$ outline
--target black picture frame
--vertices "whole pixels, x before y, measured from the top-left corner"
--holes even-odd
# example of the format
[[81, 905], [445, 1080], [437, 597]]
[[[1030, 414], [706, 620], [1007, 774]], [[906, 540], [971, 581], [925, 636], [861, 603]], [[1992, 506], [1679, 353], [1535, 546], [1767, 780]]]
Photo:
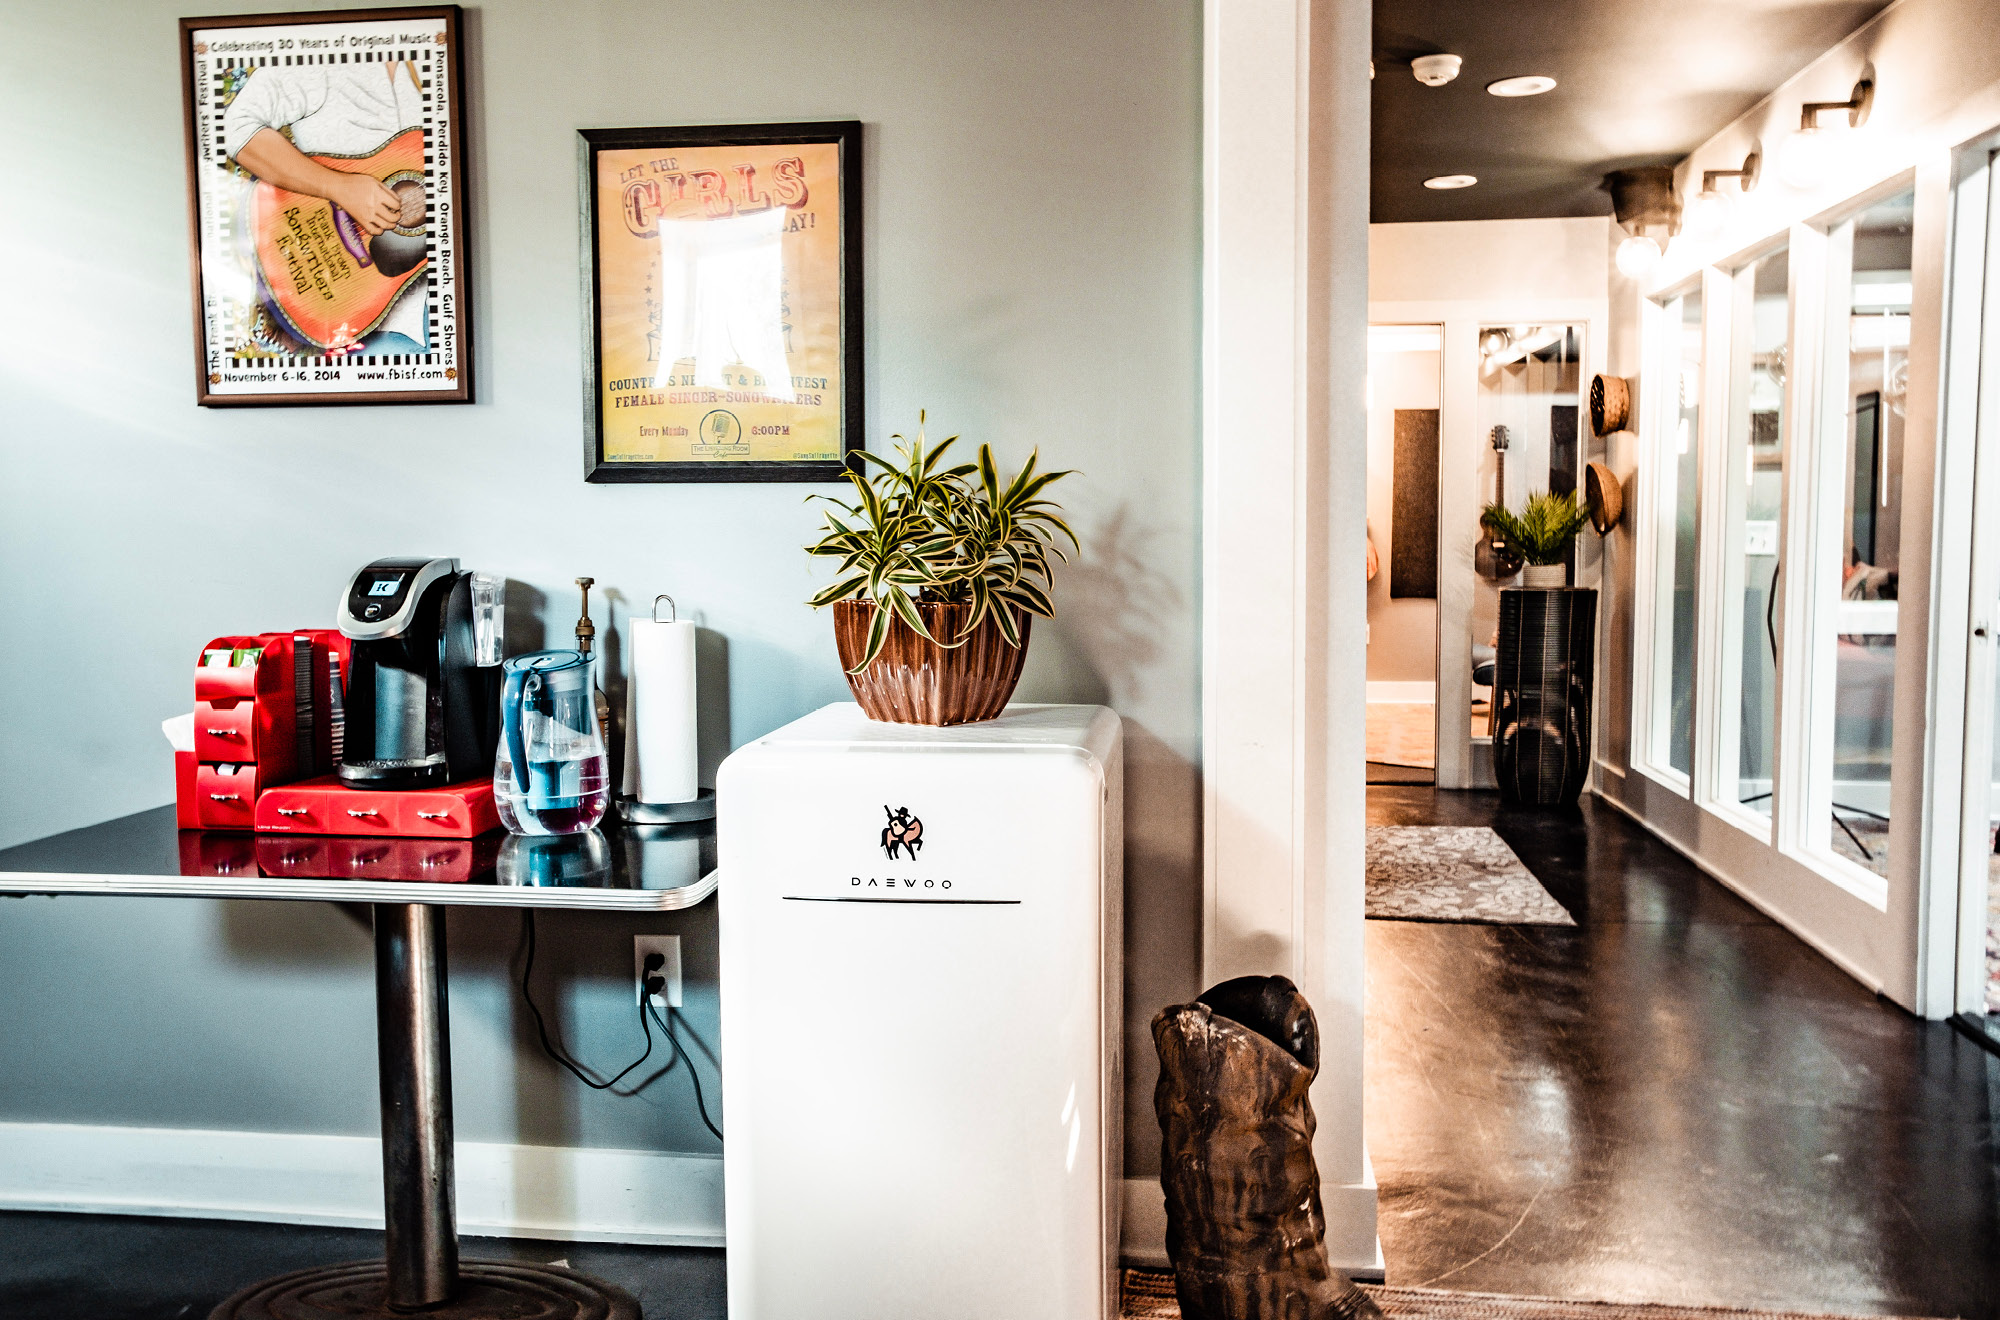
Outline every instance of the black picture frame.
[[[205, 407], [233, 407], [461, 404], [473, 402], [474, 336], [470, 189], [461, 120], [465, 104], [460, 5], [402, 7], [184, 17], [178, 23], [182, 84], [181, 107], [188, 186], [188, 221], [196, 403]], [[434, 337], [427, 352], [379, 357], [298, 355], [238, 361], [211, 331], [212, 295], [205, 285], [204, 183], [211, 183], [210, 142], [217, 146], [225, 96], [213, 82], [218, 61], [238, 72], [297, 69], [314, 60], [357, 69], [391, 63], [409, 39], [338, 53], [306, 53], [301, 47], [345, 44], [345, 36], [282, 42], [261, 30], [307, 29], [335, 34], [355, 25], [407, 26], [421, 22], [443, 24], [443, 39], [432, 46], [437, 58], [423, 64], [423, 173], [430, 178], [425, 227], [431, 231], [424, 275]], [[269, 389], [224, 392], [236, 372], [279, 380]], [[201, 38], [225, 32], [231, 43], [227, 59]], [[385, 377], [382, 388], [360, 388], [359, 381]], [[337, 385], [315, 385], [336, 377]]]
[[[862, 123], [856, 120], [787, 123], [579, 129], [579, 201], [585, 354], [583, 385], [585, 424], [583, 442], [584, 480], [595, 483], [674, 482], [833, 482], [860, 468], [858, 453], [864, 446]], [[742, 460], [607, 461], [604, 454], [603, 337], [597, 174], [599, 153], [608, 150], [742, 146], [772, 147], [793, 144], [833, 144], [838, 148], [840, 309], [839, 314], [840, 458], [814, 461]]]

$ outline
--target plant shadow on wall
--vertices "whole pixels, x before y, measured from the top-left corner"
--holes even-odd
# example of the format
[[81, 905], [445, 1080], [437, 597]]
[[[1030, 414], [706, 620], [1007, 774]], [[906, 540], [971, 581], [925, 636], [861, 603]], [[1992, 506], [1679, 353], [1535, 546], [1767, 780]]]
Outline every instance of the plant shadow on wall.
[[[1152, 1016], [1164, 1005], [1189, 1002], [1199, 990], [1202, 889], [1200, 776], [1191, 758], [1194, 635], [1187, 592], [1160, 565], [1185, 562], [1133, 506], [1120, 504], [1082, 535], [1084, 551], [1065, 571], [1058, 586], [1056, 624], [1045, 632], [1045, 648], [1033, 654], [1021, 688], [1030, 699], [1093, 702], [1115, 706], [1123, 716], [1125, 748], [1124, 1032], [1126, 1077], [1124, 1121], [1126, 1177], [1156, 1176], [1161, 1150], [1152, 1104], [1158, 1061], [1149, 1035]], [[1178, 747], [1146, 723], [1153, 716], [1169, 721], [1186, 720]]]

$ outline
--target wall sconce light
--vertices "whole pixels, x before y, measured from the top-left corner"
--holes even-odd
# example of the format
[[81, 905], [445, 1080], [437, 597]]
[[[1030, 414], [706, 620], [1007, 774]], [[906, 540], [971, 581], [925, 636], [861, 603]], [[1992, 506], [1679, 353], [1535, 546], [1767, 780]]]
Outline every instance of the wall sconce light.
[[1680, 231], [1682, 208], [1674, 187], [1673, 167], [1657, 166], [1616, 170], [1605, 176], [1601, 187], [1611, 194], [1617, 223], [1629, 234], [1617, 250], [1615, 260], [1621, 273], [1632, 279], [1643, 279], [1657, 264], [1671, 238]]
[[1802, 190], [1814, 189], [1823, 181], [1837, 147], [1835, 138], [1820, 121], [1821, 114], [1834, 111], [1846, 111], [1848, 127], [1858, 129], [1868, 121], [1875, 90], [1874, 77], [1866, 75], [1855, 83], [1850, 97], [1847, 101], [1807, 102], [1802, 107], [1800, 128], [1787, 138], [1781, 155], [1780, 173], [1787, 186]]
[[1762, 159], [1761, 148], [1753, 146], [1738, 170], [1703, 170], [1701, 191], [1686, 204], [1685, 226], [1693, 237], [1703, 242], [1718, 238], [1725, 228], [1732, 206], [1731, 194], [1722, 191], [1716, 186], [1720, 180], [1731, 178], [1738, 180], [1736, 194], [1754, 191], [1760, 176]]

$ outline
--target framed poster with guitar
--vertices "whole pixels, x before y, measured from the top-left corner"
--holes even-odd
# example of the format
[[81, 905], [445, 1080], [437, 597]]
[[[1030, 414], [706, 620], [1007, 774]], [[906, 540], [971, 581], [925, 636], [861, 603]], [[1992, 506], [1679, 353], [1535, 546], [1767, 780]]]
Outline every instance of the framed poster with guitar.
[[461, 105], [460, 9], [446, 6], [180, 19], [199, 404], [206, 406], [471, 402], [472, 336], [464, 174], [458, 122]]

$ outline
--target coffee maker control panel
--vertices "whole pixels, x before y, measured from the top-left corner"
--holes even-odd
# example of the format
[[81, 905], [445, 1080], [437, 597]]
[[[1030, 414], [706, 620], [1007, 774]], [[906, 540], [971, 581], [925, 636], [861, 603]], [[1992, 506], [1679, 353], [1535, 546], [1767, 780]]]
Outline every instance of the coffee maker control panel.
[[354, 575], [343, 598], [339, 619], [339, 630], [349, 638], [360, 640], [384, 639], [401, 635], [408, 627], [417, 604], [430, 584], [458, 572], [458, 561], [454, 558], [428, 559], [387, 559], [371, 562]]

